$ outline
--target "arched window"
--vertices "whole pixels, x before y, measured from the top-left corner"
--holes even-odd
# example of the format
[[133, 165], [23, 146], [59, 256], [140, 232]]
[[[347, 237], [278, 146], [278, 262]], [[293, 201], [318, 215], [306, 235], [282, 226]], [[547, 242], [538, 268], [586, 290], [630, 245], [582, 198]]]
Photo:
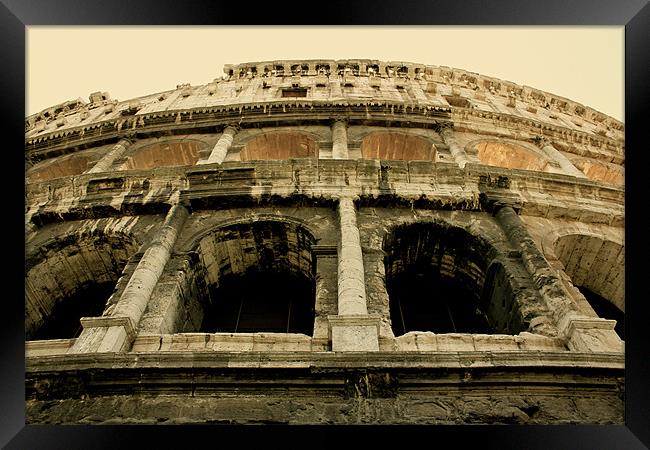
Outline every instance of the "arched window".
[[616, 320], [617, 324], [615, 330], [624, 340], [624, 313], [625, 309], [624, 292], [624, 245], [595, 236], [589, 235], [571, 234], [562, 236], [555, 241], [554, 249], [557, 256], [564, 266], [567, 275], [584, 296], [599, 317]]
[[265, 133], [247, 142], [240, 152], [240, 158], [242, 161], [257, 160], [281, 160], [293, 158], [310, 158], [318, 156], [318, 151], [317, 144], [312, 138], [305, 134], [299, 132], [281, 131]]
[[526, 329], [518, 312], [514, 307], [513, 291], [503, 269], [493, 263], [486, 283], [486, 273], [489, 264], [496, 257], [496, 251], [490, 244], [460, 228], [443, 223], [433, 222], [429, 223], [415, 223], [396, 227], [384, 240], [386, 283], [389, 299], [390, 316], [394, 334], [398, 336], [411, 331], [430, 331], [436, 333], [495, 333], [515, 334]]
[[624, 171], [623, 167], [617, 165], [586, 159], [578, 159], [572, 162], [580, 170], [589, 178], [594, 180], [601, 181], [612, 184], [620, 185], [624, 185]]
[[188, 141], [166, 142], [157, 142], [137, 149], [128, 158], [123, 167], [125, 169], [148, 169], [166, 166], [183, 166], [196, 164], [199, 158], [199, 153], [205, 145], [201, 141], [189, 140]]
[[315, 241], [312, 235], [302, 226], [287, 222], [275, 221], [258, 221], [244, 224], [236, 224], [217, 229], [200, 240], [197, 250], [203, 265], [210, 299], [196, 299], [203, 304], [203, 319], [200, 331], [236, 333], [249, 332], [272, 332], [313, 334], [315, 298], [315, 262], [311, 248]]
[[90, 156], [87, 152], [83, 154], [75, 154], [59, 157], [51, 160], [47, 160], [40, 163], [29, 169], [26, 174], [28, 182], [39, 182], [69, 176], [81, 174], [87, 170]]
[[362, 140], [361, 147], [361, 151], [363, 159], [400, 160], [433, 160], [435, 156], [435, 147], [430, 141], [422, 137], [404, 133], [396, 132], [375, 132], [368, 135]]
[[77, 337], [81, 330], [80, 317], [101, 316], [108, 300], [128, 260], [137, 250], [137, 244], [129, 238], [121, 235], [96, 235], [69, 239], [63, 239], [33, 256], [27, 258], [26, 291], [26, 340], [65, 339]]

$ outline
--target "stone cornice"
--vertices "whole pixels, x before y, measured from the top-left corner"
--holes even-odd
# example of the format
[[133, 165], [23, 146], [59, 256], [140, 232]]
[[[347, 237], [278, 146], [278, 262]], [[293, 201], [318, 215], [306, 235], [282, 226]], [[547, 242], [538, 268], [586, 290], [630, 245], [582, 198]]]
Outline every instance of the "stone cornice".
[[26, 140], [27, 156], [37, 160], [65, 153], [67, 149], [109, 143], [123, 137], [160, 133], [197, 132], [201, 130], [215, 132], [215, 128], [235, 122], [241, 125], [283, 120], [305, 122], [329, 118], [333, 114], [344, 114], [351, 119], [382, 122], [405, 121], [414, 125], [437, 124], [467, 131], [486, 132], [479, 125], [484, 122], [492, 126], [491, 133], [499, 135], [499, 130], [494, 125], [504, 128], [522, 127], [533, 136], [543, 136], [577, 144], [603, 148], [623, 161], [624, 147], [620, 141], [513, 115], [467, 108], [450, 107], [428, 103], [412, 104], [384, 101], [362, 101], [351, 99], [329, 101], [300, 99], [296, 100], [238, 104], [156, 112], [113, 119], [51, 133]]
[[[328, 82], [340, 79], [352, 81], [356, 77], [401, 80], [400, 83], [414, 83], [412, 87], [433, 83], [451, 88], [453, 96], [462, 89], [469, 89], [475, 97], [484, 99], [485, 95], [513, 100], [534, 109], [541, 108], [563, 114], [578, 121], [590, 121], [597, 124], [601, 124], [617, 133], [624, 131], [623, 123], [591, 108], [566, 98], [536, 89], [461, 69], [398, 61], [382, 61], [363, 59], [351, 59], [349, 60], [291, 60], [255, 62], [236, 64], [229, 64], [224, 67], [225, 76], [205, 85], [192, 87], [188, 84], [179, 84], [174, 91], [167, 91], [120, 102], [110, 101], [107, 93], [100, 97], [94, 92], [90, 97], [92, 103], [88, 104], [79, 99], [53, 106], [39, 113], [33, 114], [26, 118], [26, 130], [33, 130], [39, 124], [55, 120], [60, 127], [66, 124], [66, 114], [77, 112], [87, 116], [90, 110], [99, 107], [107, 107], [127, 113], [145, 105], [147, 99], [166, 98], [177, 92], [186, 98], [198, 90], [207, 90], [213, 94], [217, 85], [232, 83], [239, 86], [256, 78], [290, 80], [300, 83], [303, 78], [325, 77]], [[328, 75], [319, 75], [315, 69], [319, 64], [330, 67]], [[354, 101], [356, 96], [352, 95], [350, 99]], [[293, 68], [298, 68], [297, 72], [293, 73]], [[274, 70], [278, 67], [282, 68], [278, 71]]]
[[[474, 121], [463, 122], [469, 118], [478, 118], [483, 120], [492, 124], [496, 122], [502, 127], [507, 128], [510, 124], [521, 125], [528, 128], [529, 133], [536, 133], [541, 137], [545, 137], [549, 139], [561, 139], [566, 142], [585, 145], [589, 145], [600, 148], [605, 147], [610, 151], [622, 156], [624, 153], [624, 147], [623, 142], [609, 138], [597, 136], [593, 134], [546, 123], [532, 119], [508, 114], [465, 108], [452, 108], [452, 117], [455, 129], [466, 129], [469, 131], [480, 131], [473, 126]], [[494, 130], [497, 135], [499, 130]]]
[[[184, 130], [196, 132], [198, 128], [220, 126], [232, 123], [240, 124], [262, 122], [270, 120], [287, 119], [307, 121], [330, 118], [332, 114], [345, 114], [354, 116], [371, 118], [377, 114], [376, 120], [390, 121], [399, 119], [411, 121], [417, 120], [433, 123], [448, 120], [451, 108], [442, 105], [428, 104], [410, 104], [386, 101], [372, 101], [349, 99], [341, 99], [332, 101], [312, 100], [292, 100], [224, 105], [189, 109], [164, 111], [107, 120], [26, 139], [26, 147], [28, 155], [45, 151], [63, 150], [67, 147], [92, 144], [103, 141], [113, 140], [136, 133], [145, 135], [157, 131], [171, 132]], [[394, 117], [386, 118], [387, 113]]]
[[471, 351], [459, 352], [361, 352], [357, 353], [311, 352], [184, 352], [127, 353], [73, 354], [32, 357], [26, 357], [26, 372], [35, 375], [42, 373], [106, 369], [170, 369], [227, 368], [235, 369], [252, 368], [281, 368], [306, 369], [314, 371], [347, 370], [351, 364], [360, 363], [365, 368], [425, 369], [450, 368], [462, 369], [501, 368], [512, 367], [551, 370], [555, 368], [597, 370], [601, 368], [611, 369], [622, 372], [624, 368], [624, 354], [617, 353], [543, 352], [516, 351], [486, 352]]
[[37, 225], [64, 220], [77, 220], [92, 217], [102, 217], [129, 212], [133, 214], [158, 213], [175, 192], [197, 209], [217, 209], [281, 201], [288, 204], [301, 203], [327, 205], [344, 190], [349, 190], [360, 196], [364, 206], [388, 204], [429, 209], [451, 208], [481, 211], [479, 184], [489, 179], [505, 179], [520, 203], [522, 214], [549, 218], [563, 216], [586, 222], [622, 226], [624, 219], [624, 188], [566, 175], [506, 169], [469, 163], [462, 169], [452, 163], [390, 161], [391, 170], [382, 172], [381, 167], [388, 162], [373, 160], [299, 160], [240, 163], [242, 162], [197, 166], [177, 167], [81, 175], [27, 185], [27, 200], [32, 222]]

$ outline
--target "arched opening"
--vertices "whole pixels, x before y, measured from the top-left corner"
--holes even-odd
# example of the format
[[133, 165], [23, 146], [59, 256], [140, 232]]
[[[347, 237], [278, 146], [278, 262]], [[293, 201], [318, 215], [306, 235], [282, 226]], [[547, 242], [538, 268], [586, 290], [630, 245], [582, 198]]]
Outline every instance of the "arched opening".
[[123, 236], [96, 235], [63, 239], [33, 256], [27, 260], [26, 288], [26, 340], [68, 339], [77, 337], [81, 330], [79, 319], [83, 317], [101, 316], [108, 300], [128, 260], [137, 250], [137, 244], [130, 238]]
[[624, 340], [624, 313], [625, 309], [624, 292], [624, 246], [615, 242], [590, 235], [572, 234], [560, 237], [555, 242], [554, 249], [557, 257], [564, 266], [566, 274], [570, 277], [572, 282], [584, 296], [599, 317], [618, 321], [614, 331]]
[[71, 155], [57, 158], [53, 160], [44, 161], [36, 165], [27, 171], [26, 175], [28, 182], [40, 182], [53, 179], [80, 174], [84, 172], [88, 169], [88, 163], [91, 157], [87, 154], [82, 155]]
[[361, 151], [363, 159], [400, 160], [432, 160], [435, 156], [435, 148], [433, 144], [425, 138], [404, 133], [396, 132], [376, 132], [368, 135], [362, 140], [361, 147]]
[[586, 175], [590, 179], [617, 185], [624, 185], [624, 171], [623, 167], [612, 164], [608, 164], [591, 160], [582, 159], [574, 161], [574, 165]]
[[481, 163], [486, 165], [514, 169], [520, 169], [536, 171], [545, 171], [549, 162], [532, 151], [520, 146], [514, 144], [492, 141], [488, 141], [482, 142], [476, 145], [479, 159]]
[[198, 161], [200, 151], [205, 145], [198, 141], [181, 141], [177, 142], [160, 142], [145, 146], [136, 150], [127, 160], [123, 167], [128, 170], [135, 169], [148, 169], [166, 166], [183, 166], [194, 165]]
[[514, 306], [513, 292], [506, 277], [494, 264], [486, 283], [486, 273], [489, 264], [496, 257], [496, 251], [487, 241], [472, 235], [465, 230], [445, 223], [432, 222], [411, 224], [396, 227], [384, 240], [386, 283], [389, 299], [390, 316], [394, 335], [399, 336], [412, 331], [428, 331], [436, 333], [495, 333], [515, 334], [526, 329]]
[[216, 230], [200, 240], [197, 250], [203, 263], [209, 299], [197, 299], [203, 305], [203, 318], [200, 331], [236, 333], [251, 332], [272, 332], [313, 334], [315, 299], [315, 261], [311, 249], [316, 239], [303, 227], [289, 222], [271, 221], [258, 221], [250, 223], [230, 225]]
[[265, 133], [247, 142], [240, 152], [240, 158], [242, 161], [257, 160], [281, 160], [293, 158], [310, 158], [318, 156], [318, 150], [316, 141], [303, 133], [295, 132], [284, 131]]

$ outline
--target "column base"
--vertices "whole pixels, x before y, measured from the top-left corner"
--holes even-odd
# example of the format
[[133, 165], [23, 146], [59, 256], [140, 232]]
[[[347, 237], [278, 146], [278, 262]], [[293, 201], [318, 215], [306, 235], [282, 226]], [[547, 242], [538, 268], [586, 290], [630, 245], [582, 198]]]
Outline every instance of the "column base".
[[332, 351], [353, 352], [358, 352], [379, 351], [379, 339], [380, 315], [332, 315], [328, 317], [330, 338], [332, 345]]
[[567, 341], [567, 345], [570, 350], [588, 352], [624, 352], [624, 343], [614, 330], [616, 324], [616, 320], [610, 320], [597, 318], [577, 317], [571, 317], [565, 321], [564, 332]]
[[136, 333], [129, 317], [84, 317], [80, 319], [83, 329], [83, 331], [73, 346], [69, 349], [67, 353], [90, 353], [119, 352], [126, 351], [134, 340]]

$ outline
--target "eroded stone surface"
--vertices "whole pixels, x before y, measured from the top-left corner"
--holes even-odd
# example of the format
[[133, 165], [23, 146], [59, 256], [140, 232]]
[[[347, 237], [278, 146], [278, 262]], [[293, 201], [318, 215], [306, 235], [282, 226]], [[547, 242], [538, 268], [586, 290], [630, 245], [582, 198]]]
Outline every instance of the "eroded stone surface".
[[[623, 343], [609, 317], [600, 317], [580, 289], [588, 288], [624, 312], [624, 125], [590, 108], [549, 93], [457, 69], [401, 62], [311, 60], [259, 62], [225, 66], [225, 76], [203, 86], [180, 84], [175, 89], [125, 101], [111, 100], [107, 93], [92, 93], [89, 103], [75, 99], [26, 118], [26, 322], [29, 340], [53, 315], [54, 307], [93, 286], [108, 286], [95, 317], [78, 318], [82, 334], [27, 342], [27, 419], [28, 423], [317, 423], [623, 423]], [[226, 332], [207, 328], [230, 279], [267, 280], [280, 273], [300, 277], [309, 288], [309, 332]], [[490, 330], [439, 332], [426, 328], [395, 331], [395, 302], [391, 302], [390, 282], [403, 273], [427, 277], [430, 287], [414, 295], [416, 301], [435, 301], [438, 277], [469, 290]], [[244, 304], [264, 305], [264, 298], [280, 298], [293, 287], [268, 281], [229, 312], [234, 325], [247, 313]], [[462, 301], [452, 290], [446, 302]], [[247, 276], [262, 271], [266, 278]]]

